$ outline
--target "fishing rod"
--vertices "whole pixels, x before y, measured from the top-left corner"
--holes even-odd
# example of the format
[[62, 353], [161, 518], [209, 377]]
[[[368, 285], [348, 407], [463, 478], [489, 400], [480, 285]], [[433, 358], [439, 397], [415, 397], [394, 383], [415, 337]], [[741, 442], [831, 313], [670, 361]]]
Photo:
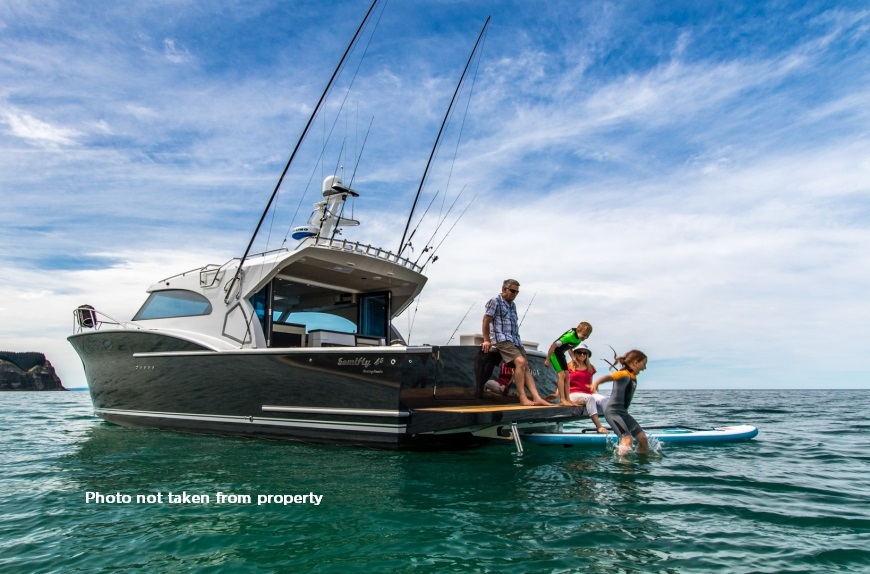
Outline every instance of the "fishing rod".
[[[356, 70], [353, 75], [347, 90], [339, 108], [339, 112], [330, 129], [329, 134], [324, 137], [324, 142], [319, 155], [306, 185], [297, 205], [296, 210], [291, 219], [291, 223], [281, 245], [285, 244], [292, 229], [297, 216], [316, 173], [318, 165], [322, 165], [323, 158], [329, 141], [340, 117], [341, 111], [343, 111], [351, 90], [367, 53], [370, 45], [374, 36], [374, 32], [372, 32]], [[378, 28], [386, 8], [384, 8], [380, 13], [375, 24], [375, 31]], [[357, 159], [352, 180], [353, 181], [361, 156], [361, 151], [360, 155]], [[367, 139], [374, 117], [372, 117], [366, 136]], [[326, 123], [324, 118], [324, 133]]]
[[[446, 213], [443, 213], [444, 201], [441, 206], [443, 217], [439, 214], [440, 221], [437, 224], [435, 229], [426, 244], [420, 255], [414, 263], [416, 265], [418, 264], [423, 255], [431, 250], [437, 250], [467, 210], [471, 202], [457, 219], [445, 237], [439, 243], [437, 247], [433, 247], [431, 244], [443, 224], [447, 219], [461, 196], [464, 192], [467, 186], [463, 186]], [[470, 92], [466, 102], [466, 112], [460, 125], [459, 136], [456, 147], [454, 150], [454, 155], [447, 181], [447, 190], [449, 188], [458, 149], [458, 142], [464, 129], [465, 121], [467, 114], [467, 110], [470, 103], [471, 94]], [[424, 265], [428, 263], [430, 259], [434, 263], [437, 259], [433, 251], [432, 256], [428, 259]], [[416, 232], [425, 216], [425, 212], [414, 231]], [[473, 92], [474, 86], [474, 81], [472, 81], [471, 92]], [[478, 58], [478, 68], [480, 63], [480, 58]], [[476, 68], [475, 69], [475, 79], [476, 77]], [[472, 199], [472, 203], [476, 197]], [[408, 242], [410, 245], [410, 237]]]
[[[425, 244], [425, 246], [420, 255], [414, 263], [416, 265], [425, 253], [431, 250], [433, 248], [430, 244], [434, 239], [437, 233], [451, 212], [461, 196], [464, 191], [466, 187], [464, 186], [444, 215], [444, 216], [437, 225], [431, 236]], [[416, 228], [414, 231], [416, 232]], [[433, 199], [434, 202], [434, 196]], [[421, 220], [422, 223], [422, 217]], [[419, 228], [419, 222], [418, 225]], [[409, 240], [410, 243], [410, 237]]]
[[445, 346], [449, 344], [470, 312], [477, 303], [476, 300], [469, 308], [468, 310], [462, 318], [456, 328], [453, 332], [448, 340], [445, 344]]
[[[351, 189], [359, 163], [369, 135], [374, 118], [372, 117], [361, 148], [352, 174], [350, 182], [347, 187]], [[342, 202], [338, 217], [338, 222], [342, 220], [346, 202]], [[330, 241], [334, 240], [335, 236], [339, 230], [338, 224], [336, 224], [333, 228]], [[351, 214], [351, 219], [353, 216], [353, 211]]]
[[339, 169], [343, 172], [344, 166], [342, 163], [342, 156], [345, 152], [345, 148], [347, 144], [347, 137], [346, 134], [342, 141], [342, 144], [339, 150], [332, 175], [339, 176]]
[[423, 265], [425, 267], [430, 261], [434, 263], [438, 258], [435, 254], [447, 238], [466, 212], [478, 195], [475, 195], [469, 203], [463, 210], [445, 235], [438, 244], [432, 251], [429, 257]]
[[249, 243], [241, 259], [235, 274], [225, 289], [226, 294], [225, 303], [229, 303], [235, 285], [239, 280], [242, 273], [242, 267], [251, 249], [266, 216], [273, 203], [281, 185], [300, 147], [335, 80], [339, 73], [348, 55], [354, 46], [369, 17], [377, 4], [379, 0], [374, 0], [346, 49], [321, 95], [293, 150], [262, 214]]
[[[327, 146], [337, 123], [338, 119], [337, 117], [329, 131], [329, 135], [325, 137], [315, 164], [309, 176], [303, 192], [300, 197], [295, 211], [291, 219], [291, 223], [285, 236], [282, 245], [286, 243], [288, 237], [293, 229], [293, 225], [305, 199], [305, 198], [315, 176], [318, 168], [323, 160]], [[346, 95], [339, 110], [343, 110], [347, 95]], [[332, 174], [337, 176], [338, 166], [338, 161], [336, 169]], [[350, 184], [346, 187], [352, 187]], [[342, 149], [345, 148], [343, 144]]]
[[[446, 192], [442, 200], [441, 211], [439, 214], [439, 220], [435, 229], [429, 239], [425, 242], [424, 247], [414, 264], [417, 265], [424, 254], [430, 251], [433, 247], [431, 244], [443, 224], [447, 219], [467, 186], [463, 187], [445, 214], [443, 209], [446, 198]], [[424, 212], [421, 216], [404, 246], [409, 247], [413, 250], [412, 240], [440, 192], [440, 189], [432, 199]], [[453, 169], [458, 151], [458, 140], [457, 145], [454, 151], [453, 161], [448, 175], [445, 190], [450, 189], [450, 182], [452, 178]], [[467, 108], [470, 102], [470, 94], [466, 105], [466, 113], [463, 118], [459, 131], [459, 141], [464, 128], [467, 112]], [[474, 83], [472, 81], [472, 92]], [[480, 62], [478, 58], [478, 67]]]
[[364, 150], [373, 124], [374, 116], [372, 116], [358, 156], [352, 174], [350, 182], [347, 186], [352, 188], [356, 173], [361, 160], [362, 155]]
[[397, 255], [400, 257], [405, 247], [405, 241], [412, 218], [424, 184], [430, 167], [439, 144], [444, 129], [452, 110], [455, 101], [463, 82], [469, 67], [472, 61], [490, 20], [488, 16], [485, 22], [459, 80], [438, 133], [422, 176], [403, 234]]
[[[343, 175], [344, 166], [342, 164], [341, 159], [344, 152], [347, 141], [346, 135], [342, 142], [332, 175], [340, 178], [339, 173], [340, 169]], [[328, 205], [323, 207], [323, 213], [320, 219], [320, 227], [322, 228], [323, 223], [331, 216], [335, 216], [329, 209]], [[342, 202], [341, 208], [339, 212], [337, 221], [333, 228], [331, 239], [333, 238], [338, 230], [338, 224], [341, 220], [341, 215], [343, 212], [345, 202]], [[320, 236], [318, 231], [318, 233], [318, 239]]]
[[521, 326], [525, 318], [525, 317], [530, 309], [533, 302], [536, 296], [536, 292], [535, 292], [532, 297], [527, 308], [522, 317], [518, 325], [518, 329]]
[[[423, 220], [431, 207], [434, 203], [440, 193], [440, 189], [433, 196], [429, 204], [414, 229], [408, 239], [405, 245], [413, 249], [412, 240], [418, 229]], [[425, 248], [423, 252], [427, 251]]]
[[[317, 171], [317, 166], [322, 164], [327, 145], [331, 138], [351, 91], [374, 36], [374, 30], [370, 36], [356, 69], [352, 77], [343, 99], [339, 107], [339, 111], [329, 131], [329, 135], [325, 135], [322, 147], [302, 194], [301, 195], [289, 227], [282, 244], [285, 244], [301, 207]], [[380, 11], [380, 15], [375, 23], [375, 31], [379, 26], [380, 22], [386, 9], [386, 7]], [[355, 167], [354, 176], [359, 161], [359, 157]], [[325, 132], [326, 121], [324, 117], [324, 134]]]

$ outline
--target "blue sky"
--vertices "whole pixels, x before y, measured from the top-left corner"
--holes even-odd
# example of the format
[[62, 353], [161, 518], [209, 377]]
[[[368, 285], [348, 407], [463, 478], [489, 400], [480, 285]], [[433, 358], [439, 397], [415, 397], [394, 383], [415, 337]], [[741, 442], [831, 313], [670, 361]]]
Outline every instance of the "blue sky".
[[[256, 247], [279, 247], [290, 226], [304, 223], [323, 177], [339, 166], [361, 193], [353, 213], [364, 225], [344, 233], [349, 238], [396, 248], [432, 143], [466, 59], [487, 16], [492, 20], [423, 193], [419, 213], [439, 193], [417, 236], [427, 239], [455, 197], [462, 195], [435, 238], [439, 242], [469, 200], [475, 201], [441, 246], [421, 301], [396, 324], [415, 343], [444, 344], [451, 334], [477, 331], [484, 304], [508, 276], [521, 281], [522, 336], [543, 345], [583, 319], [596, 327], [589, 344], [595, 354], [640, 347], [652, 358], [641, 382], [651, 388], [870, 388], [870, 370], [863, 359], [870, 340], [870, 12], [861, 2], [518, 2], [392, 0], [379, 10], [378, 25], [354, 53], [290, 172]], [[74, 307], [85, 302], [118, 319], [130, 319], [144, 300], [146, 286], [178, 272], [239, 256], [324, 85], [366, 10], [369, 2], [64, 2], [12, 0], [0, 8], [0, 350], [46, 352], [68, 387], [85, 384], [81, 365], [68, 343]]]

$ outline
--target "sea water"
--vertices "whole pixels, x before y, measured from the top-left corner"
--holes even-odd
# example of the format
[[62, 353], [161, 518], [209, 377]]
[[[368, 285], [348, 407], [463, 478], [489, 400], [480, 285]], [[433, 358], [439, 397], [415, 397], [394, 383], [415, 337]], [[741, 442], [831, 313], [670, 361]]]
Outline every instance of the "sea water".
[[630, 409], [642, 425], [678, 423], [694, 426], [753, 423], [761, 432], [754, 440], [742, 443], [692, 446], [664, 445], [652, 456], [617, 456], [610, 448], [527, 445], [519, 456], [512, 441], [460, 452], [398, 452], [197, 435], [117, 427], [94, 418], [87, 392], [0, 393], [0, 572], [622, 572], [870, 572], [870, 391], [640, 391]]

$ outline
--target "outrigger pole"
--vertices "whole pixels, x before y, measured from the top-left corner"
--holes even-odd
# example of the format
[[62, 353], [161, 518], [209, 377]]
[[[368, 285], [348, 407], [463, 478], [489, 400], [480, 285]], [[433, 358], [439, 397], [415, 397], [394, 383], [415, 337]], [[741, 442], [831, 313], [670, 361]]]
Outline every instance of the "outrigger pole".
[[536, 296], [536, 292], [535, 292], [532, 297], [527, 308], [519, 322], [518, 327], [520, 327], [524, 321], [525, 317], [530, 309], [533, 302]]
[[261, 216], [247, 247], [241, 259], [235, 274], [226, 289], [225, 303], [228, 303], [232, 296], [233, 288], [240, 278], [243, 265], [250, 251], [262, 225], [285, 177], [312, 123], [343, 65], [345, 60], [355, 44], [357, 39], [364, 27], [376, 5], [379, 0], [374, 0], [342, 56], [314, 109], [288, 160], [282, 173]]
[[490, 18], [488, 16], [484, 24], [455, 89], [454, 93], [443, 120], [422, 176], [406, 225], [400, 244], [397, 256], [400, 256], [406, 247], [405, 240], [407, 236], [411, 221], [430, 167], [439, 144], [440, 140], [455, 101], [463, 82], [469, 67], [472, 61], [489, 22]]

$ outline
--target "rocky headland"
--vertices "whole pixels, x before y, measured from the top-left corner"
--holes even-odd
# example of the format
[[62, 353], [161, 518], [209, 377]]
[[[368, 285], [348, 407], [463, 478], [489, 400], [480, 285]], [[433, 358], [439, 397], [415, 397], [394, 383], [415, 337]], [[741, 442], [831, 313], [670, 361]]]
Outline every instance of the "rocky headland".
[[42, 353], [30, 352], [0, 352], [0, 391], [66, 391], [51, 364]]

